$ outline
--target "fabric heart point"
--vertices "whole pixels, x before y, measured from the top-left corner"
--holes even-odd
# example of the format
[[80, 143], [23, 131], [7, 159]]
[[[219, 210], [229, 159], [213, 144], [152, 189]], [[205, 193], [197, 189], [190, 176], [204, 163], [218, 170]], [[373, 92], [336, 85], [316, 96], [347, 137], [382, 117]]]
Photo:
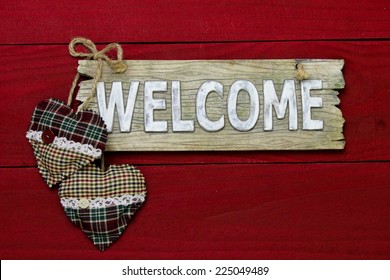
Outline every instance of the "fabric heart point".
[[61, 200], [63, 206], [67, 215], [75, 225], [81, 228], [84, 233], [91, 239], [94, 244], [99, 250], [103, 251], [108, 248], [111, 244], [119, 238], [136, 212], [141, 206], [145, 199], [143, 195], [138, 200], [128, 204], [109, 206], [90, 206], [83, 208], [84, 204], [80, 202], [79, 208], [74, 208], [67, 206], [68, 202]]
[[[81, 228], [84, 233], [91, 239], [94, 244], [99, 250], [103, 251], [109, 247], [113, 242], [117, 240], [124, 231], [129, 222], [135, 213], [137, 211], [144, 201], [144, 196], [137, 201], [127, 205], [101, 206], [94, 205], [93, 201], [90, 206], [85, 207], [86, 204], [81, 201], [79, 202], [72, 201], [70, 204], [68, 201], [62, 199], [61, 202], [67, 215], [75, 225]], [[78, 207], [73, 204], [79, 204]]]

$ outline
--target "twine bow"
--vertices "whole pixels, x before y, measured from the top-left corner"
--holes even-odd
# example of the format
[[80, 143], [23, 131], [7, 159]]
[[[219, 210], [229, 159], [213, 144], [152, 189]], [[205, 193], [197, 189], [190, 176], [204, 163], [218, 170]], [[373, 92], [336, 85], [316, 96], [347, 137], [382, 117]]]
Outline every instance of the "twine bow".
[[[97, 68], [96, 73], [92, 81], [91, 92], [87, 99], [83, 103], [79, 108], [78, 111], [85, 109], [95, 93], [97, 84], [101, 76], [102, 72], [103, 61], [107, 62], [112, 70], [116, 73], [123, 73], [127, 70], [127, 66], [122, 62], [123, 55], [123, 51], [121, 46], [117, 43], [109, 43], [106, 47], [99, 51], [97, 49], [95, 44], [90, 40], [85, 38], [79, 37], [75, 37], [70, 43], [68, 47], [70, 55], [74, 57], [78, 57], [87, 59], [91, 60], [95, 60], [99, 61]], [[73, 81], [72, 86], [70, 90], [67, 104], [70, 105], [72, 101], [75, 88], [80, 77], [80, 73], [77, 73]], [[113, 60], [106, 55], [109, 51], [114, 49], [117, 53], [117, 60]], [[90, 52], [79, 52], [75, 50], [75, 45], [83, 45]]]

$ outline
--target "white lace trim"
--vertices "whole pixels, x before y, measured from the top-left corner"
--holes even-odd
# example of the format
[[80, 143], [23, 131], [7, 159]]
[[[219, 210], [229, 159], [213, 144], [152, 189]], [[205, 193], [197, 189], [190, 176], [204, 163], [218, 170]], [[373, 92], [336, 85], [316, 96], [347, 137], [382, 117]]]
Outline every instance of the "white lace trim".
[[[75, 151], [75, 152], [79, 152], [86, 155], [91, 156], [95, 158], [99, 158], [102, 154], [102, 153], [101, 149], [95, 148], [92, 145], [88, 144], [82, 144], [78, 142], [72, 141], [74, 140], [69, 140], [64, 137], [58, 137], [56, 135], [52, 144], [60, 148], [62, 148]], [[33, 140], [38, 142], [43, 143], [42, 138], [42, 131], [38, 131], [31, 130], [27, 131], [26, 138], [30, 140]]]
[[92, 199], [83, 198], [77, 199], [79, 198], [61, 198], [60, 202], [64, 208], [70, 208], [74, 209], [85, 208], [102, 208], [121, 205], [126, 206], [134, 204], [141, 203], [145, 201], [145, 194], [131, 195], [126, 194], [119, 197], [114, 197], [102, 198], [100, 197]]

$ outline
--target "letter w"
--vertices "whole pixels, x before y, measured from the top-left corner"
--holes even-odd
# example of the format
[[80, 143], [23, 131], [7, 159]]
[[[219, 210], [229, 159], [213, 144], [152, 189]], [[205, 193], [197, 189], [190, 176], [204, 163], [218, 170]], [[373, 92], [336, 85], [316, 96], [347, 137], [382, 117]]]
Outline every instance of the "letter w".
[[131, 81], [129, 91], [127, 102], [126, 111], [124, 108], [123, 101], [122, 82], [113, 82], [110, 95], [108, 107], [106, 105], [106, 96], [104, 82], [99, 82], [97, 85], [97, 97], [99, 109], [100, 114], [106, 124], [108, 132], [112, 132], [114, 117], [114, 110], [116, 104], [119, 123], [121, 133], [122, 132], [130, 132], [136, 97], [138, 90], [139, 85], [139, 81]]

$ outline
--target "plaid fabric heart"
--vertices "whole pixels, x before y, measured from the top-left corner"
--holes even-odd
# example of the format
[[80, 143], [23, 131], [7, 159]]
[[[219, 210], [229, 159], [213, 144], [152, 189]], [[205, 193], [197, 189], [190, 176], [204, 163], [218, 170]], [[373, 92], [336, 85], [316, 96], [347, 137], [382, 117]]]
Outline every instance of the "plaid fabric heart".
[[38, 104], [33, 113], [30, 125], [26, 135], [33, 148], [39, 170], [46, 183], [51, 187], [57, 184], [77, 171], [97, 159], [100, 158], [104, 150], [107, 139], [107, 131], [103, 120], [99, 115], [91, 111], [86, 111], [76, 112], [63, 102], [55, 99], [47, 99]]
[[128, 165], [110, 165], [107, 171], [103, 171], [92, 164], [86, 166], [68, 178], [62, 181], [59, 190], [59, 195], [61, 198], [61, 203], [67, 215], [74, 224], [81, 228], [84, 233], [90, 238], [96, 247], [103, 251], [109, 247], [122, 234], [132, 217], [145, 200], [146, 192], [145, 180], [141, 172], [132, 166]]

